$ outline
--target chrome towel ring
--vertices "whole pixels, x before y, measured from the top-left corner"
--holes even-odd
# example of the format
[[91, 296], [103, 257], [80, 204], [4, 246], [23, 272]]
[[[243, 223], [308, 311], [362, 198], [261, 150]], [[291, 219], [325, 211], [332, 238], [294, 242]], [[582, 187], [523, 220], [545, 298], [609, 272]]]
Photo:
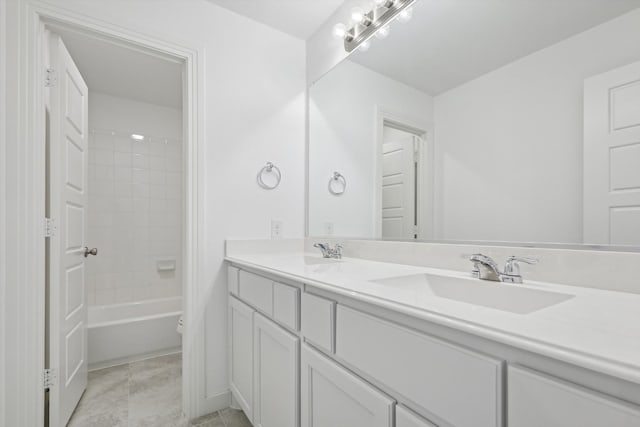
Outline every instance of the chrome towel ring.
[[[282, 175], [281, 174], [280, 169], [271, 162], [267, 162], [265, 166], [258, 172], [257, 179], [258, 185], [264, 189], [271, 190], [277, 188], [280, 183]], [[275, 175], [275, 183], [269, 184], [265, 183], [264, 178], [265, 174]]]
[[337, 196], [341, 195], [345, 192], [347, 184], [346, 179], [341, 173], [335, 171], [330, 179], [328, 183], [328, 189], [330, 193]]

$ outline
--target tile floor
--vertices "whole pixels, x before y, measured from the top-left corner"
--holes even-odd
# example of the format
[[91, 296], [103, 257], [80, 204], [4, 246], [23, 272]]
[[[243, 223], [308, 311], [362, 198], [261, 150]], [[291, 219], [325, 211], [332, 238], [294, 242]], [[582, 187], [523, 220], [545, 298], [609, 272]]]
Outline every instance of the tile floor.
[[90, 372], [88, 386], [68, 425], [68, 427], [206, 427], [251, 427], [250, 423], [241, 411], [228, 408], [199, 418], [190, 423], [181, 415], [181, 354], [174, 354]]

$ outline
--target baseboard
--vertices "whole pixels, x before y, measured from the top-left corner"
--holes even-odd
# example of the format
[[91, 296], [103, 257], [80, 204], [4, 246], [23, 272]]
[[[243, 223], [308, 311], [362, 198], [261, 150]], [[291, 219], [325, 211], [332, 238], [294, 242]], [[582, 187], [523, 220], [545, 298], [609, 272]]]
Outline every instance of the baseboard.
[[213, 396], [209, 396], [202, 400], [200, 406], [199, 404], [200, 413], [195, 415], [193, 419], [224, 409], [230, 406], [231, 397], [231, 393], [227, 391]]
[[114, 359], [106, 361], [94, 363], [88, 366], [88, 370], [92, 371], [112, 367], [157, 357], [164, 356], [172, 354], [181, 353], [183, 349], [180, 347], [173, 348], [167, 349], [141, 354], [135, 355], [123, 358]]

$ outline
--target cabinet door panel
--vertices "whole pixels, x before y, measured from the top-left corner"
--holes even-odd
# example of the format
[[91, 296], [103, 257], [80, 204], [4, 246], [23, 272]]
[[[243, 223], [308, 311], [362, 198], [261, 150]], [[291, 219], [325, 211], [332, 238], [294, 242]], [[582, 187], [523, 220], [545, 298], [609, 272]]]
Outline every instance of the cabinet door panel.
[[514, 427], [640, 427], [640, 407], [635, 406], [567, 382], [522, 367], [508, 366], [508, 426]]
[[254, 324], [254, 379], [255, 391], [253, 423], [255, 427], [298, 427], [299, 423], [298, 397], [299, 363], [299, 339], [261, 315], [256, 314]]
[[394, 401], [337, 364], [306, 345], [302, 345], [301, 361], [301, 399], [302, 427], [390, 427], [392, 424]]
[[253, 324], [254, 310], [245, 304], [232, 297], [229, 297], [228, 317], [229, 349], [229, 370], [230, 388], [239, 404], [249, 419], [252, 419], [253, 409]]

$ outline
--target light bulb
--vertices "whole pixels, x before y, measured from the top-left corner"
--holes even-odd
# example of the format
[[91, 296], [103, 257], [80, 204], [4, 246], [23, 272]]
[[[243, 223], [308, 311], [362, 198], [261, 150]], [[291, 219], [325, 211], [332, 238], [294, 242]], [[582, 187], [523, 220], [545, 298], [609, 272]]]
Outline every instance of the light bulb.
[[371, 45], [369, 40], [365, 40], [367, 41], [362, 42], [359, 47], [358, 49], [363, 52], [365, 52], [369, 50], [370, 46]]
[[375, 36], [379, 39], [383, 39], [387, 38], [390, 32], [390, 27], [388, 25], [381, 27], [375, 34]]
[[364, 18], [364, 12], [362, 8], [358, 7], [354, 7], [351, 12], [351, 19], [354, 23], [358, 24], [363, 22]]
[[333, 28], [333, 34], [336, 38], [343, 39], [344, 39], [347, 30], [345, 25], [341, 23], [337, 23]]
[[409, 21], [412, 17], [413, 12], [413, 8], [412, 7], [408, 7], [400, 12], [397, 17], [398, 21], [402, 22], [404, 23]]

